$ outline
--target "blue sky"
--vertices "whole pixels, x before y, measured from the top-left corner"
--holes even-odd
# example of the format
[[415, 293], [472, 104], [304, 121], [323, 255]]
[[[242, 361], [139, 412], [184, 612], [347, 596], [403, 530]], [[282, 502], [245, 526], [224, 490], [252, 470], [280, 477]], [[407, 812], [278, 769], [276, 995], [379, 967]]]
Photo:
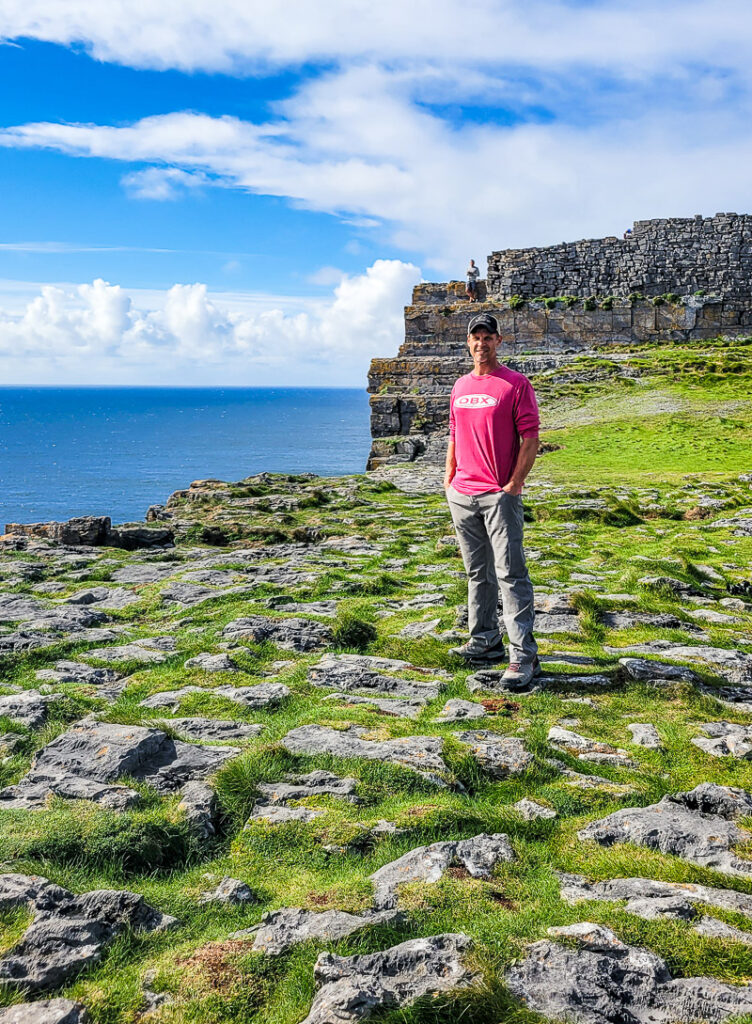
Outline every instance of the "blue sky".
[[157, 0], [104, 5], [98, 0], [5, 0], [0, 21], [0, 346], [4, 383], [154, 383], [204, 383], [361, 385], [370, 356], [394, 353], [400, 341], [402, 308], [417, 280], [461, 277], [470, 255], [482, 266], [490, 250], [619, 233], [635, 219], [752, 210], [749, 59], [752, 16], [747, 3], [730, 0], [720, 7], [701, 0], [566, 2], [562, 0], [431, 1], [271, 0]]

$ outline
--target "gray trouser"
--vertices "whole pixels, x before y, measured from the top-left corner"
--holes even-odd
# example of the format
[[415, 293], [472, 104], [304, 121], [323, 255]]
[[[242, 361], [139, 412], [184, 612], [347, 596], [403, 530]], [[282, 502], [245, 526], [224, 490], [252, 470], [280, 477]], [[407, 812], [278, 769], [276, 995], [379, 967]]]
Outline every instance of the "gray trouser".
[[482, 647], [492, 647], [499, 641], [498, 602], [501, 597], [504, 624], [509, 640], [510, 662], [530, 662], [537, 655], [537, 645], [533, 636], [534, 616], [534, 597], [523, 549], [523, 509], [521, 496], [510, 495], [502, 491], [471, 495], [461, 494], [450, 486], [446, 493], [468, 580], [469, 631], [472, 641]]

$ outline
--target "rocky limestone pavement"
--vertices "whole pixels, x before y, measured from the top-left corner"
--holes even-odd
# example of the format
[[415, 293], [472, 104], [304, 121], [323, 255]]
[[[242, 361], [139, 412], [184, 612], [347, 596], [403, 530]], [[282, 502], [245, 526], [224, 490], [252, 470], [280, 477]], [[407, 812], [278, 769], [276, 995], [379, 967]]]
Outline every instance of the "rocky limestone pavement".
[[440, 715], [433, 720], [436, 722], [454, 722], [487, 717], [488, 713], [487, 709], [481, 704], [457, 698], [449, 700], [442, 709]]
[[222, 635], [226, 638], [236, 640], [249, 640], [255, 643], [271, 642], [284, 649], [308, 654], [332, 643], [333, 637], [329, 627], [314, 620], [300, 618], [276, 619], [256, 615], [234, 620], [225, 626]]
[[220, 686], [209, 689], [198, 686], [189, 685], [176, 690], [162, 691], [140, 701], [140, 706], [148, 708], [166, 708], [174, 710], [190, 695], [196, 693], [222, 697], [253, 711], [276, 708], [290, 693], [289, 688], [283, 684], [275, 683], [261, 683], [245, 687], [236, 687], [229, 685]]
[[284, 824], [291, 821], [308, 822], [322, 815], [324, 811], [301, 806], [295, 807], [287, 806], [289, 802], [301, 800], [311, 797], [332, 796], [353, 804], [361, 802], [355, 793], [359, 781], [354, 778], [343, 778], [321, 769], [302, 775], [288, 775], [285, 781], [274, 783], [258, 783], [256, 788], [260, 795], [253, 808], [248, 823], [261, 820], [271, 824]]
[[97, 686], [114, 684], [123, 678], [122, 674], [111, 668], [95, 668], [80, 662], [64, 660], [55, 661], [54, 668], [37, 670], [35, 674], [36, 679], [41, 682], [58, 683], [76, 683]]
[[385, 865], [368, 877], [374, 886], [374, 906], [380, 909], [388, 909], [397, 906], [399, 886], [410, 882], [422, 882], [428, 884], [437, 882], [450, 867], [463, 867], [472, 877], [486, 879], [491, 877], [493, 869], [498, 863], [511, 861], [516, 858], [506, 834], [501, 833], [490, 835], [484, 833], [469, 839], [454, 841], [443, 841], [413, 849], [396, 860]]
[[83, 1004], [68, 999], [58, 998], [30, 1003], [16, 1004], [0, 1011], [0, 1024], [90, 1024], [91, 1019]]
[[331, 701], [335, 700], [343, 702], [348, 706], [364, 705], [373, 710], [378, 711], [384, 714], [399, 717], [413, 719], [417, 718], [425, 706], [425, 701], [419, 700], [405, 700], [362, 696], [350, 693], [333, 693], [327, 695], [324, 700]]
[[[688, 883], [667, 882], [637, 877], [590, 882], [580, 875], [559, 873], [560, 895], [563, 900], [574, 905], [584, 901], [627, 901], [626, 909], [634, 913], [636, 908], [641, 911], [640, 916], [651, 918], [664, 915], [669, 907], [673, 907], [673, 912], [668, 915], [688, 918], [700, 914], [694, 907], [704, 905], [743, 914], [752, 918], [752, 895], [733, 890]], [[652, 913], [647, 910], [650, 903], [655, 907]]]
[[21, 594], [0, 594], [0, 622], [13, 623], [23, 623], [28, 630], [57, 630], [65, 632], [75, 632], [85, 628], [99, 625], [107, 619], [105, 613], [88, 607], [68, 606], [51, 606], [31, 597]]
[[463, 957], [471, 947], [471, 938], [461, 933], [448, 933], [408, 941], [378, 953], [343, 957], [326, 952], [319, 955], [314, 968], [314, 978], [318, 988], [309, 1013], [301, 1024], [345, 1024], [366, 1019], [377, 1011], [407, 1007], [421, 997], [434, 996], [472, 985], [477, 978], [463, 962]]
[[34, 729], [43, 725], [47, 718], [49, 705], [61, 699], [61, 695], [55, 694], [43, 694], [36, 690], [27, 690], [20, 693], [0, 697], [0, 715], [9, 719], [30, 729]]
[[629, 678], [646, 682], [682, 682], [696, 685], [701, 683], [701, 679], [696, 672], [684, 666], [670, 664], [646, 659], [625, 657], [619, 659], [619, 663]]
[[579, 759], [596, 763], [611, 764], [624, 767], [636, 767], [636, 763], [629, 758], [627, 751], [609, 745], [589, 738], [559, 726], [554, 726], [549, 729], [547, 740], [556, 748], [571, 754]]
[[512, 775], [520, 774], [532, 766], [535, 757], [525, 748], [523, 740], [516, 736], [504, 736], [488, 730], [476, 730], [452, 734], [456, 739], [470, 747], [472, 755], [481, 767], [493, 778], [502, 779]]
[[403, 919], [402, 912], [395, 910], [369, 910], [357, 915], [335, 910], [316, 912], [300, 908], [291, 907], [265, 913], [258, 925], [232, 934], [229, 938], [253, 938], [253, 950], [272, 956], [278, 956], [294, 946], [306, 941], [327, 942], [336, 942], [366, 927], [382, 924], [395, 924]]
[[33, 919], [20, 941], [0, 959], [0, 981], [29, 993], [47, 991], [61, 986], [83, 969], [99, 961], [106, 945], [128, 928], [138, 931], [161, 931], [175, 925], [175, 919], [161, 913], [145, 902], [142, 896], [128, 891], [97, 890], [76, 896], [38, 876], [0, 875], [0, 906], [8, 904], [4, 898], [7, 886], [12, 905], [27, 905], [35, 911]]
[[734, 855], [733, 848], [738, 844], [752, 839], [752, 833], [735, 824], [735, 819], [752, 813], [752, 796], [741, 789], [703, 782], [693, 790], [663, 797], [658, 803], [644, 807], [624, 808], [590, 824], [578, 832], [579, 838], [608, 846], [618, 843], [630, 843], [673, 855], [700, 866], [731, 874], [752, 877], [752, 862]]
[[528, 821], [541, 818], [546, 819], [552, 819], [557, 817], [557, 812], [552, 808], [540, 804], [527, 798], [523, 798], [513, 805], [514, 809], [521, 815], [523, 819]]
[[555, 593], [551, 594], [535, 594], [535, 633], [546, 636], [557, 633], [570, 633], [574, 635], [582, 635], [583, 629], [577, 610], [570, 595], [565, 593]]
[[208, 652], [204, 652], [185, 661], [184, 667], [188, 669], [193, 668], [197, 668], [207, 672], [234, 672], [239, 671], [235, 663], [227, 653], [222, 652], [214, 654]]
[[194, 833], [200, 841], [204, 841], [216, 834], [216, 821], [218, 814], [218, 804], [216, 796], [211, 786], [205, 781], [197, 780], [186, 783], [180, 792], [181, 798], [178, 808], [185, 816]]
[[733, 1016], [752, 1012], [752, 986], [727, 984], [705, 977], [673, 979], [664, 960], [649, 951], [622, 943], [613, 932], [601, 925], [582, 922], [577, 924], [548, 930], [552, 938], [576, 943], [575, 949], [556, 941], [544, 940], [531, 944], [524, 959], [509, 970], [505, 979], [509, 989], [527, 1008], [551, 1019], [583, 1024], [686, 1024], [699, 1021], [716, 1024]]
[[134, 640], [124, 645], [88, 650], [80, 656], [87, 660], [95, 660], [109, 662], [134, 661], [146, 664], [160, 664], [166, 661], [168, 656], [176, 651], [176, 642], [174, 637], [165, 636]]
[[647, 749], [663, 749], [659, 734], [655, 726], [650, 723], [632, 723], [627, 726], [632, 735], [632, 743]]
[[195, 717], [173, 718], [163, 720], [182, 737], [191, 741], [206, 743], [243, 742], [258, 737], [265, 727], [260, 724], [248, 724], [235, 721]]
[[[445, 685], [447, 674], [442, 670], [419, 668], [401, 660], [351, 654], [327, 654], [309, 670], [308, 678], [315, 686], [368, 695], [376, 694], [426, 702], [437, 697]], [[421, 677], [417, 680], [407, 680], [395, 676], [398, 671]]]
[[125, 588], [110, 588], [102, 586], [92, 587], [78, 591], [62, 602], [69, 605], [96, 605], [98, 609], [106, 611], [120, 610], [140, 601], [140, 596], [134, 592]]
[[70, 799], [89, 799], [115, 810], [124, 810], [138, 801], [138, 794], [124, 786], [115, 784], [124, 775], [150, 784], [163, 794], [176, 791], [186, 783], [212, 774], [226, 761], [240, 753], [236, 747], [205, 747], [172, 739], [158, 729], [103, 723], [85, 718], [37, 752], [28, 773], [15, 785], [0, 790], [0, 809], [43, 809], [52, 795]]
[[703, 723], [698, 727], [705, 733], [705, 737], [693, 737], [691, 743], [711, 755], [717, 757], [729, 756], [749, 759], [752, 755], [752, 726], [746, 726], [724, 721]]
[[369, 730], [353, 725], [344, 731], [318, 725], [306, 725], [291, 730], [280, 742], [290, 753], [315, 755], [325, 753], [340, 757], [376, 760], [410, 768], [442, 788], [448, 784], [444, 779], [450, 775], [449, 769], [441, 757], [443, 742], [440, 737], [412, 736], [382, 741], [365, 739]]
[[740, 943], [746, 945], [752, 945], [752, 933], [741, 930], [717, 919], [707, 916], [702, 916], [698, 922], [694, 925], [693, 930], [702, 937]]
[[[702, 645], [691, 646], [666, 640], [656, 640], [643, 644], [636, 644], [621, 648], [607, 647], [603, 648], [609, 653], [614, 654], [636, 653], [641, 654], [660, 654], [675, 659], [701, 663], [702, 667], [716, 673], [729, 683], [738, 684], [752, 683], [752, 654], [740, 651]], [[659, 678], [668, 678], [664, 675]], [[621, 658], [620, 663], [625, 664]]]

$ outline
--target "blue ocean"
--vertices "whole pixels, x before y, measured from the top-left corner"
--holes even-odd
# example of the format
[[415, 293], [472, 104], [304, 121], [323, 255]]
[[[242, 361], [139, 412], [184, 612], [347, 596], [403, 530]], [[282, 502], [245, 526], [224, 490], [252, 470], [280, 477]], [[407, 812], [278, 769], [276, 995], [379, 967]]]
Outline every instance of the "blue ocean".
[[71, 387], [63, 388], [0, 388], [0, 533], [5, 523], [61, 520], [80, 515], [110, 515], [114, 523], [143, 519], [149, 505], [164, 502], [171, 492], [203, 477], [237, 480], [262, 471], [340, 475], [364, 472], [370, 444], [368, 396], [363, 389]]

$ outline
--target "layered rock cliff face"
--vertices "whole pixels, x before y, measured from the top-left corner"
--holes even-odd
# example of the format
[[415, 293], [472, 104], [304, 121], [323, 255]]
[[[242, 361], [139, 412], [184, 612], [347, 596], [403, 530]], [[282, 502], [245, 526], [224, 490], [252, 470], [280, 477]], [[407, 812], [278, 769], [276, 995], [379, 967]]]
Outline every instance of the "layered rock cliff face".
[[[658, 341], [682, 341], [752, 333], [752, 300], [748, 267], [752, 267], [752, 217], [729, 214], [703, 219], [636, 222], [631, 239], [602, 239], [540, 249], [499, 251], [489, 256], [487, 281], [480, 281], [478, 302], [467, 301], [464, 282], [418, 284], [405, 311], [405, 339], [395, 358], [373, 358], [369, 373], [372, 444], [367, 469], [375, 470], [412, 464], [423, 469], [441, 466], [446, 448], [449, 392], [455, 380], [471, 367], [466, 344], [466, 327], [471, 316], [485, 310], [497, 316], [503, 340], [499, 358], [507, 365], [528, 375], [551, 371], [578, 353], [613, 357], [630, 348]], [[695, 294], [710, 286], [713, 294]]]

